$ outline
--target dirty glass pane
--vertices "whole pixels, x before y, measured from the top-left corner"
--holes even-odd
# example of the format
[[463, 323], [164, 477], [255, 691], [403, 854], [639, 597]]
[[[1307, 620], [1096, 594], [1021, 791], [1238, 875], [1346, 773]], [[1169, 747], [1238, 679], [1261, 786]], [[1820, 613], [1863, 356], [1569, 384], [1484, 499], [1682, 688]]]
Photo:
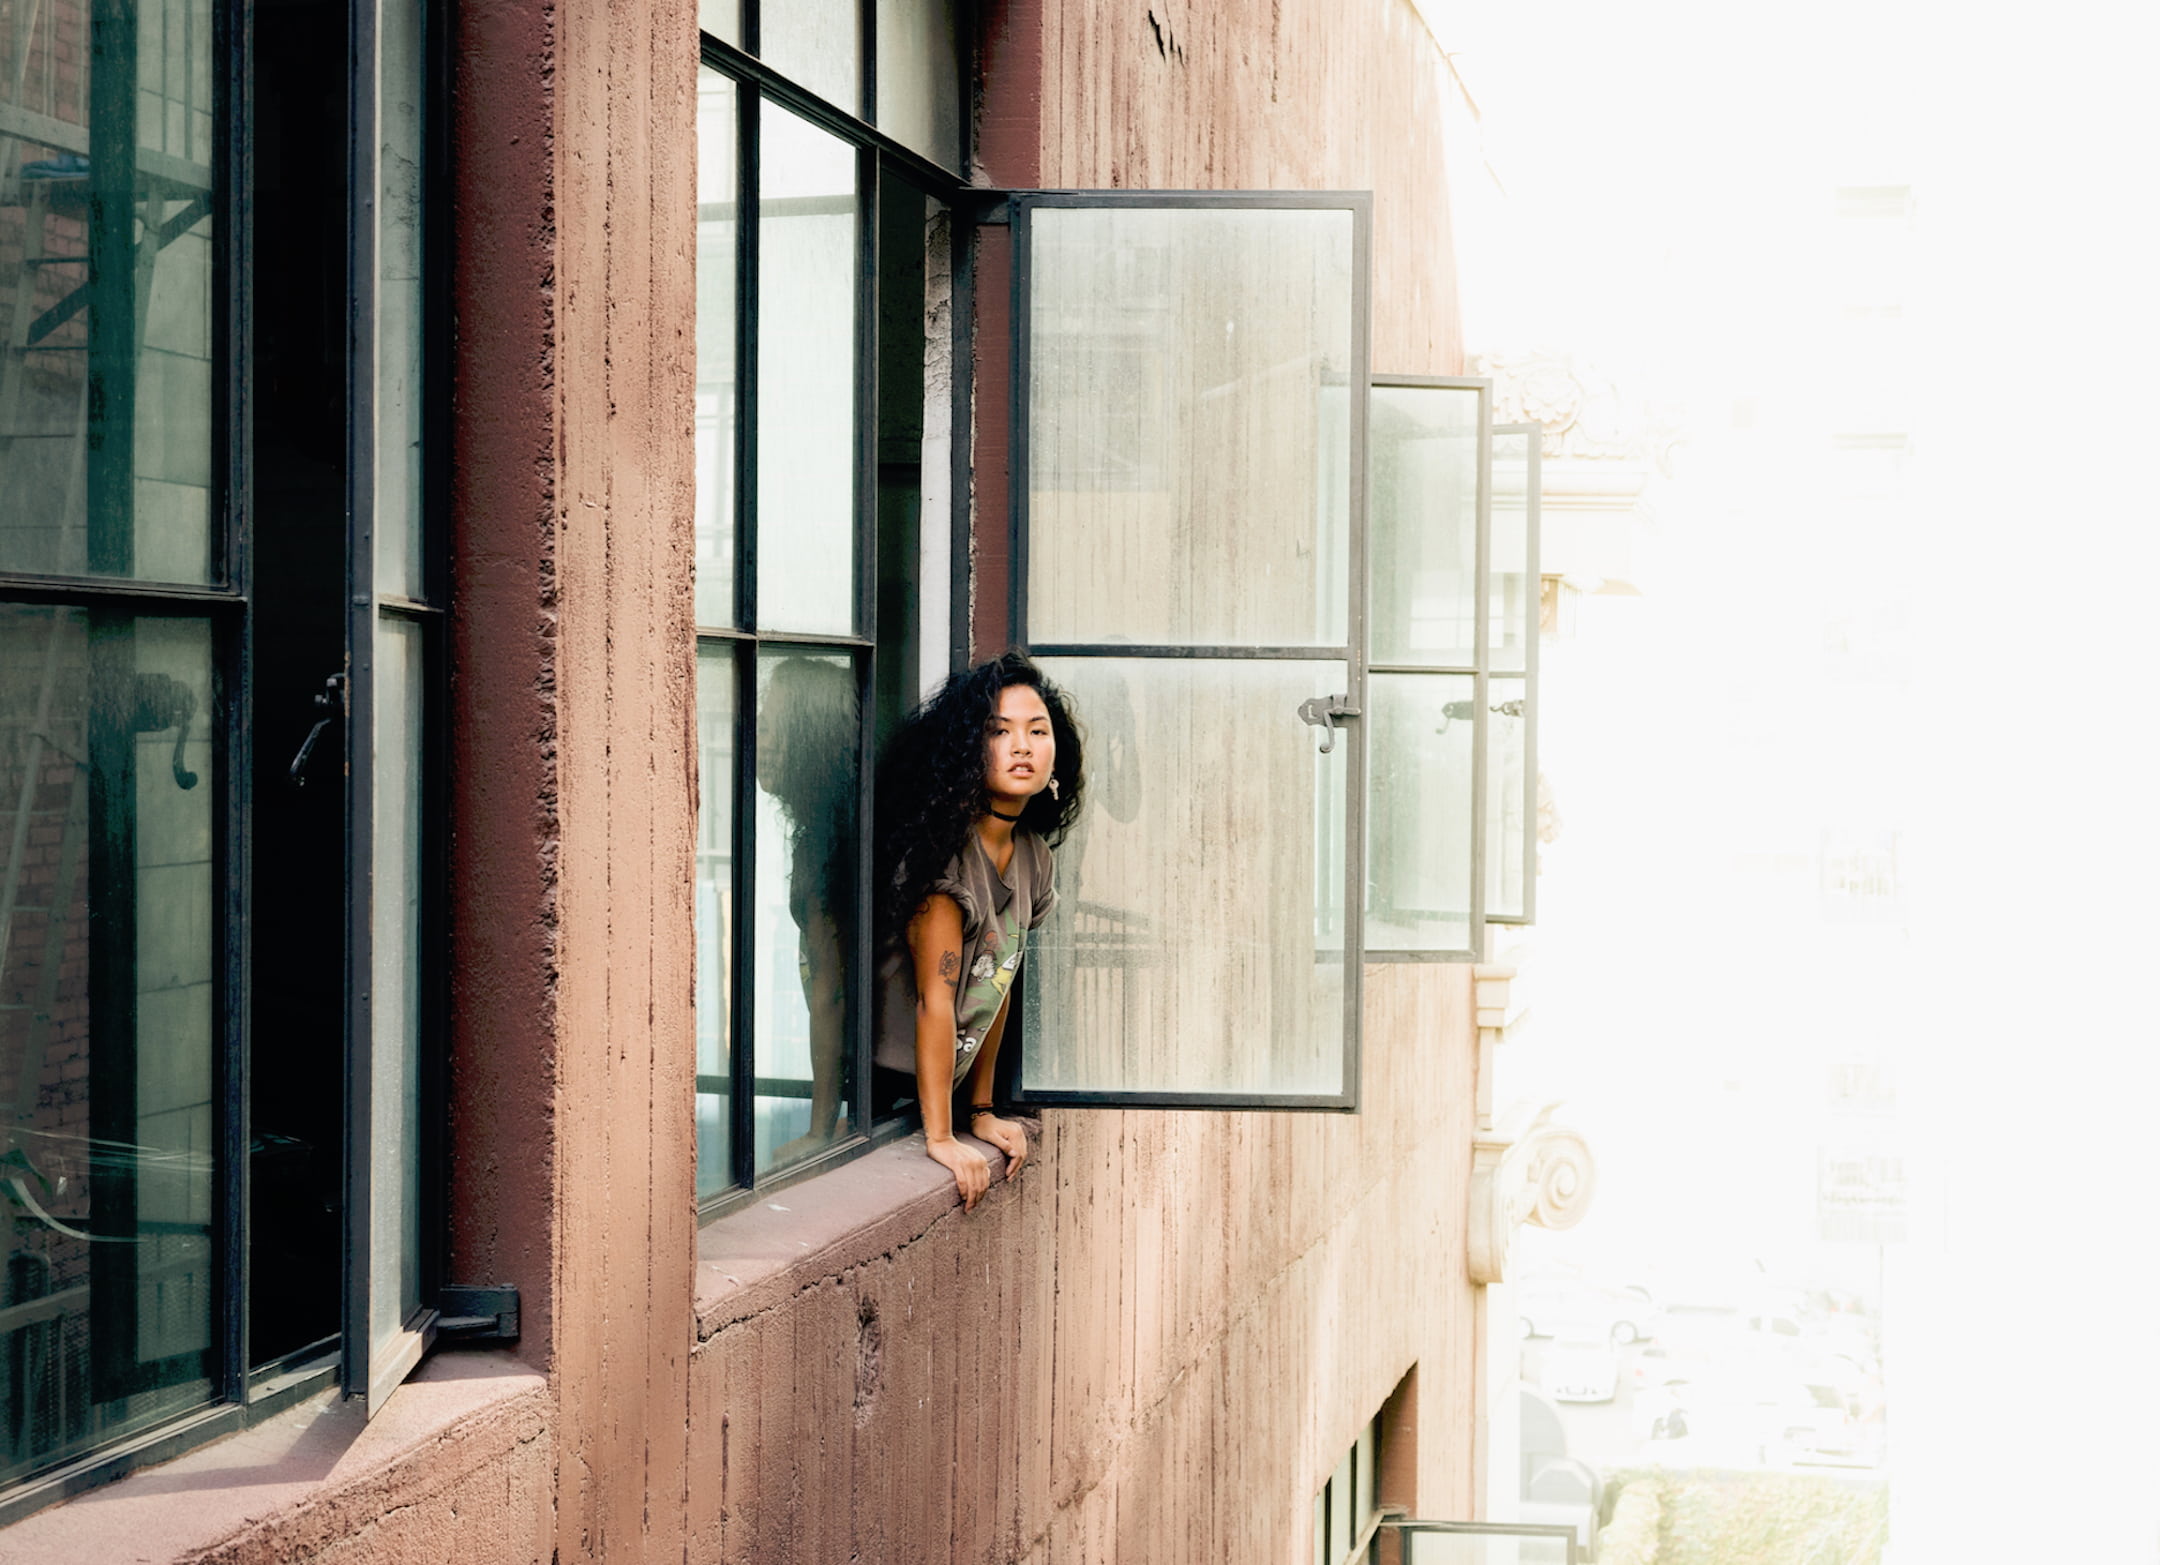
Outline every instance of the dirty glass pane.
[[1497, 672], [1523, 673], [1537, 609], [1537, 582], [1530, 573], [1532, 450], [1535, 427], [1501, 426], [1492, 435], [1492, 470], [1489, 667]]
[[855, 628], [856, 441], [855, 390], [858, 259], [856, 156], [853, 148], [769, 102], [761, 106], [758, 349], [758, 623], [762, 628], [815, 633], [852, 633]]
[[1476, 388], [1375, 386], [1372, 391], [1370, 428], [1371, 608], [1371, 655], [1373, 663], [1472, 668], [1476, 658], [1476, 559], [1478, 523], [1479, 441], [1483, 392]]
[[862, 110], [860, 0], [764, 0], [759, 9], [760, 57], [768, 66], [836, 106], [854, 115]]
[[0, 1139], [0, 1215], [8, 1225], [0, 1307], [0, 1480], [12, 1480], [208, 1398], [214, 1290], [212, 1243], [218, 884], [213, 825], [218, 784], [210, 626], [203, 619], [142, 617], [76, 608], [0, 605]]
[[860, 715], [855, 672], [849, 657], [761, 648], [757, 666], [756, 752], [757, 756], [754, 983], [756, 1168], [760, 1173], [810, 1156], [847, 1132], [854, 1094], [847, 955], [854, 941], [858, 842]]
[[1027, 635], [1037, 643], [1125, 641], [1151, 645], [1337, 646], [1346, 641], [1348, 532], [1352, 488], [1350, 420], [1340, 416], [1343, 388], [1353, 383], [1354, 215], [1349, 211], [1035, 207], [1030, 213]]
[[219, 393], [212, 328], [215, 74], [211, 0], [144, 0], [127, 6], [12, 5], [0, 17], [0, 194], [0, 497], [0, 569], [201, 583], [213, 578], [213, 421]]
[[1070, 658], [1045, 663], [1070, 696], [1088, 736], [1091, 804], [1056, 856], [1057, 909], [1036, 936], [1027, 983], [1025, 1086], [1032, 1091], [1322, 1095], [1344, 1092], [1344, 968], [1339, 930], [1342, 875], [1340, 815], [1351, 744], [1344, 738], [1319, 755], [1320, 732], [1298, 719], [1301, 701], [1347, 689], [1347, 668], [1326, 661]]
[[1527, 682], [1521, 677], [1494, 677], [1489, 681], [1487, 705], [1487, 767], [1486, 918], [1496, 921], [1521, 921], [1528, 909], [1527, 857], [1534, 814], [1534, 779], [1529, 772], [1528, 742], [1531, 718]]
[[959, 34], [955, 16], [956, 0], [877, 0], [877, 124], [891, 136], [947, 169], [960, 171], [963, 159]]
[[1368, 868], [1364, 943], [1367, 951], [1467, 951], [1471, 949], [1475, 683], [1471, 675], [1374, 674], [1368, 682]]
[[735, 85], [730, 78], [706, 69], [700, 73], [698, 104], [694, 531], [695, 617], [699, 625], [733, 627], [739, 622], [736, 610], [736, 304], [739, 189], [738, 122]]
[[730, 1050], [734, 929], [733, 852], [736, 746], [736, 654], [731, 643], [701, 643], [697, 660], [697, 751], [699, 795], [695, 865], [697, 1193], [701, 1201], [731, 1186]]
[[379, 1353], [398, 1337], [420, 1306], [420, 1209], [418, 1149], [421, 1027], [422, 754], [424, 701], [424, 650], [420, 625], [386, 616], [378, 621], [375, 643], [374, 826], [371, 900], [373, 977], [370, 1118], [370, 1335]]

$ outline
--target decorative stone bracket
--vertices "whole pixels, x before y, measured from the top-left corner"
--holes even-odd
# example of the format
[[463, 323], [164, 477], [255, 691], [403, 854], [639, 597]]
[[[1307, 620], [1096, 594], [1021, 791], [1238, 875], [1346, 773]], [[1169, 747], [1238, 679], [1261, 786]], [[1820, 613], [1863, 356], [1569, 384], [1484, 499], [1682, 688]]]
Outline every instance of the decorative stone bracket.
[[1585, 1137], [1571, 1128], [1550, 1122], [1558, 1103], [1545, 1105], [1518, 1134], [1481, 1133], [1473, 1142], [1473, 1163], [1469, 1191], [1467, 1258], [1470, 1280], [1482, 1286], [1505, 1281], [1514, 1231], [1526, 1221], [1554, 1231], [1571, 1228], [1582, 1220], [1595, 1193], [1596, 1165]]

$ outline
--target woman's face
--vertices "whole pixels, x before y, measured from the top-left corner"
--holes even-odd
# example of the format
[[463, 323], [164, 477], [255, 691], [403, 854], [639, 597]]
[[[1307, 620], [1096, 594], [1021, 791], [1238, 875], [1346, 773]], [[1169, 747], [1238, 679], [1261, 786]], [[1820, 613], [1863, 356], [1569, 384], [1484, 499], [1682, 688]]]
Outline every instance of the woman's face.
[[1028, 685], [1011, 685], [1001, 691], [997, 708], [989, 720], [986, 744], [987, 789], [994, 803], [1002, 804], [1008, 814], [1014, 812], [1049, 784], [1055, 757], [1055, 743], [1046, 705], [1039, 691]]

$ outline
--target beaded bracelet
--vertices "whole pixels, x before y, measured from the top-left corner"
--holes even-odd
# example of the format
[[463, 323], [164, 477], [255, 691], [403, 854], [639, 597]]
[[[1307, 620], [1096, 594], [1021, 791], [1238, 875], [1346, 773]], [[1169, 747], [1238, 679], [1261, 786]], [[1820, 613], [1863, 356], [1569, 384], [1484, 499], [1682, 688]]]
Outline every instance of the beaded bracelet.
[[979, 1116], [988, 1114], [994, 1115], [996, 1111], [994, 1105], [976, 1105], [970, 1108], [969, 1118], [971, 1123]]

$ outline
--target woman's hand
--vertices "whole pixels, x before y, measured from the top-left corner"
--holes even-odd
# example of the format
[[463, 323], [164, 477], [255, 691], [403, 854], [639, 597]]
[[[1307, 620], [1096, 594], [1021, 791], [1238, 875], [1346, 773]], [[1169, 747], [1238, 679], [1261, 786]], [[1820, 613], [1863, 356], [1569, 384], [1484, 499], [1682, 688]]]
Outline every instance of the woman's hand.
[[986, 1114], [973, 1117], [970, 1128], [971, 1134], [1002, 1151], [1008, 1159], [1005, 1177], [1009, 1180], [1017, 1177], [1028, 1155], [1028, 1142], [1025, 1128], [1017, 1122]]
[[951, 1135], [927, 1139], [928, 1155], [952, 1172], [967, 1211], [971, 1212], [987, 1190], [989, 1182], [989, 1164], [983, 1153]]

